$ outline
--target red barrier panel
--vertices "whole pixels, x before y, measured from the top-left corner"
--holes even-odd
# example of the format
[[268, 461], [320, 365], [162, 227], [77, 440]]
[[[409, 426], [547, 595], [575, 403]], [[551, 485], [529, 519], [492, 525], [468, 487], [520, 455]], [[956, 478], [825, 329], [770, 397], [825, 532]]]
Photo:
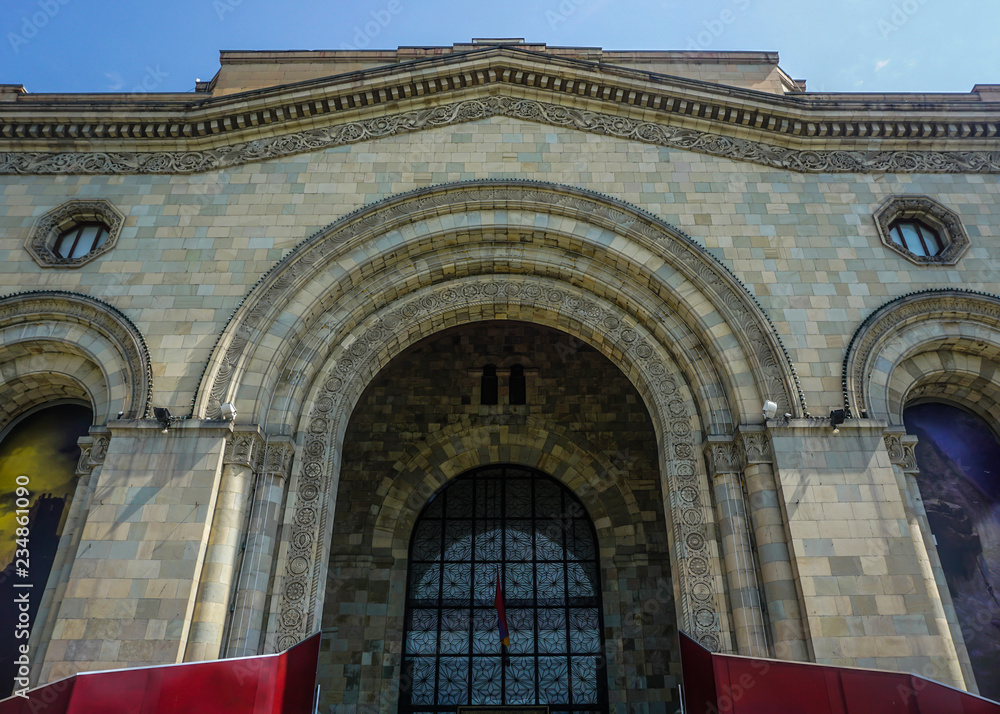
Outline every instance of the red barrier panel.
[[14, 696], [0, 701], [0, 714], [189, 714], [311, 714], [315, 687], [320, 637], [319, 633], [280, 654], [243, 658], [78, 674], [29, 691], [27, 697]]
[[1000, 714], [1000, 704], [921, 677], [905, 673], [859, 669], [727, 655], [713, 654], [681, 633], [681, 657], [685, 714], [782, 714], [786, 713], [831, 714]]

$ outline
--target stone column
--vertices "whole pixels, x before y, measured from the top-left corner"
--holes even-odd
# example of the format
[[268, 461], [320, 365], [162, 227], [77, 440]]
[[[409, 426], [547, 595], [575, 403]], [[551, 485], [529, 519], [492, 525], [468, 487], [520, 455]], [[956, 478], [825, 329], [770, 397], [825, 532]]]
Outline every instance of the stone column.
[[705, 446], [712, 480], [726, 571], [731, 609], [738, 653], [751, 656], [770, 656], [761, 607], [758, 582], [740, 473], [741, 467], [736, 445], [726, 437], [709, 436]]
[[919, 470], [916, 463], [915, 452], [917, 437], [905, 434], [905, 427], [889, 427], [884, 434], [884, 442], [902, 495], [908, 526], [928, 594], [936, 628], [946, 641], [947, 654], [947, 674], [943, 677], [941, 672], [918, 672], [933, 679], [946, 679], [958, 682], [963, 681], [970, 692], [978, 693], [975, 678], [940, 560], [933, 539], [917, 481]]
[[224, 649], [226, 657], [257, 655], [262, 652], [269, 586], [272, 581], [272, 573], [281, 516], [294, 445], [288, 437], [267, 437], [257, 466], [247, 523], [245, 542], [239, 566], [235, 593], [232, 601], [229, 628]]
[[[48, 644], [53, 635], [59, 605], [65, 592], [71, 566], [78, 549], [82, 533], [82, 523], [89, 508], [95, 484], [99, 478], [101, 469], [109, 446], [110, 432], [105, 426], [90, 427], [89, 435], [78, 440], [81, 451], [76, 473], [79, 477], [73, 498], [69, 506], [66, 520], [49, 577], [36, 616], [36, 624], [31, 633], [30, 648], [36, 661], [44, 661]], [[40, 683], [41, 668], [32, 668], [31, 685], [35, 686]]]
[[201, 578], [185, 660], [194, 661], [217, 659], [221, 656], [223, 635], [229, 608], [235, 572], [239, 561], [249, 500], [250, 487], [253, 480], [253, 466], [259, 457], [262, 440], [257, 427], [239, 427], [227, 441], [220, 490], [212, 522], [208, 548]]
[[772, 450], [768, 436], [762, 425], [743, 425], [738, 428], [737, 438], [744, 467], [744, 482], [746, 487], [750, 521], [754, 535], [775, 656], [780, 659], [799, 661], [812, 661], [804, 634], [799, 598], [789, 552], [788, 537], [774, 478]]

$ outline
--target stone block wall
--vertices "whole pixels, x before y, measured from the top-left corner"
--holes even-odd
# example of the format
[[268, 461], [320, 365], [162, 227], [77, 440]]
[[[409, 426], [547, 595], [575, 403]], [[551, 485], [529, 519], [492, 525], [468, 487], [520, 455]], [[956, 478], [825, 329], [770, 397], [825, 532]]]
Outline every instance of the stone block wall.
[[177, 422], [166, 435], [160, 425], [146, 421], [113, 421], [107, 454], [92, 490], [88, 510], [81, 520], [82, 533], [48, 645], [39, 681], [51, 681], [77, 672], [179, 662], [183, 660], [218, 495], [225, 439], [231, 430], [229, 423]]

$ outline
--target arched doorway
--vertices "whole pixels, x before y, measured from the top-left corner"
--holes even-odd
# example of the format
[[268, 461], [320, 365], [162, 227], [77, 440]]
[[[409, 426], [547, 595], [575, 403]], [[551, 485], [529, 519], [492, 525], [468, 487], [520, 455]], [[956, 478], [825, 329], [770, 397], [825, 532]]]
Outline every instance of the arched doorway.
[[[414, 527], [409, 554], [402, 678], [400, 682], [400, 712], [452, 712], [456, 705], [548, 705], [552, 712], [607, 712], [607, 687], [603, 656], [603, 624], [597, 542], [592, 522], [578, 499], [563, 485], [538, 470], [506, 464], [475, 469], [453, 480], [430, 499]], [[502, 646], [495, 603], [497, 577], [500, 581], [509, 632], [509, 648]]]
[[917, 481], [980, 693], [994, 699], [1000, 698], [1000, 467], [1000, 445], [995, 434], [982, 419], [959, 407], [937, 401], [909, 405], [904, 412], [907, 432], [918, 437], [915, 453], [919, 474]]

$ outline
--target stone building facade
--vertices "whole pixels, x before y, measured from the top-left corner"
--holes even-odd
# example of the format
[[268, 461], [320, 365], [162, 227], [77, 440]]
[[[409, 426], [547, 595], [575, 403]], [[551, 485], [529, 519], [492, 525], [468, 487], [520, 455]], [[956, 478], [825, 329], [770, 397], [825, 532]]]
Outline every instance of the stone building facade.
[[[80, 440], [79, 476], [31, 635], [35, 684], [78, 672], [281, 651], [321, 628], [321, 711], [418, 710], [415, 623], [414, 537], [438, 497], [475, 470], [502, 466], [582, 507], [569, 520], [592, 524], [596, 563], [587, 591], [601, 625], [563, 625], [599, 650], [550, 672], [555, 693], [595, 679], [603, 695], [533, 695], [557, 711], [675, 711], [680, 629], [713, 651], [916, 672], [970, 691], [991, 691], [968, 643], [991, 635], [993, 611], [957, 609], [938, 547], [904, 410], [920, 402], [954, 405], [1000, 430], [1000, 88], [980, 84], [968, 94], [870, 95], [812, 93], [782, 71], [771, 53], [615, 52], [498, 40], [391, 51], [223, 52], [220, 73], [188, 95], [46, 95], [0, 86], [0, 430], [48, 404], [72, 402], [91, 408], [94, 426]], [[985, 583], [999, 546], [982, 523], [974, 528]], [[529, 532], [542, 549], [538, 512], [504, 528], [505, 538]], [[517, 570], [509, 554], [485, 559], [512, 591]], [[469, 556], [472, 613], [484, 606], [475, 556]], [[580, 572], [579, 551], [563, 535], [563, 574]], [[446, 711], [444, 669], [434, 669], [429, 695]], [[537, 594], [545, 557], [527, 558]], [[480, 670], [472, 637], [468, 689]]]

